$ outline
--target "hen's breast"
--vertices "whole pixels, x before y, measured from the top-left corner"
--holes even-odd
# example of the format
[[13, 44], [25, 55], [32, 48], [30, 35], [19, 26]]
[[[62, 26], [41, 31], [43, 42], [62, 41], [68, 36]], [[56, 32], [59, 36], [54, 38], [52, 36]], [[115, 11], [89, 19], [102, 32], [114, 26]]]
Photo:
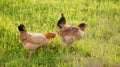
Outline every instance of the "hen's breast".
[[75, 40], [75, 36], [63, 36], [65, 37], [61, 37], [61, 40], [67, 44], [72, 44]]

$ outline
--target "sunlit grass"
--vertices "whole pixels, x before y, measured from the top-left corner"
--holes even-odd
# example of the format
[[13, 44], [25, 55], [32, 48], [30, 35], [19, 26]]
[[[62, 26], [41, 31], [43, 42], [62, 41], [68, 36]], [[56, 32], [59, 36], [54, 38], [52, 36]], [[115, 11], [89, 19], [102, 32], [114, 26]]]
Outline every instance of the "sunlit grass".
[[[0, 67], [5, 67], [3, 66], [10, 67], [21, 67], [72, 67], [80, 67], [78, 66], [84, 67], [89, 66], [87, 67], [103, 66], [108, 67], [108, 66], [112, 67], [116, 66], [120, 66], [120, 5], [119, 7], [120, 1], [118, 0], [104, 0], [106, 1], [100, 0], [74, 0], [76, 1], [68, 0], [63, 0], [65, 1], [57, 0], [1, 0], [0, 5]], [[69, 24], [76, 25], [80, 24], [82, 22], [86, 22], [88, 25], [87, 29], [85, 33], [85, 37], [81, 40], [77, 41], [73, 44], [75, 49], [76, 50], [72, 50], [71, 47], [65, 48], [63, 51], [62, 48], [64, 44], [60, 41], [60, 37], [58, 36], [47, 46], [41, 48], [31, 56], [29, 58], [29, 54], [28, 52], [22, 45], [19, 41], [18, 35], [19, 31], [18, 32], [17, 26], [21, 23], [25, 25], [29, 32], [35, 33], [45, 33], [49, 31], [57, 33], [57, 29], [56, 24], [58, 20], [60, 17], [61, 12], [63, 12]]]

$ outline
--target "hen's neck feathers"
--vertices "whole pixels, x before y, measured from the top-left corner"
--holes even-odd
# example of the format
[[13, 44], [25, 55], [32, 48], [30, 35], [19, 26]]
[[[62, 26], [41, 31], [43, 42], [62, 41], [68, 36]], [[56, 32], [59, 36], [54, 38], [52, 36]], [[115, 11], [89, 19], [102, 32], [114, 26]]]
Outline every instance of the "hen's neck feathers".
[[49, 36], [51, 35], [46, 34], [43, 35], [49, 40], [53, 39]]

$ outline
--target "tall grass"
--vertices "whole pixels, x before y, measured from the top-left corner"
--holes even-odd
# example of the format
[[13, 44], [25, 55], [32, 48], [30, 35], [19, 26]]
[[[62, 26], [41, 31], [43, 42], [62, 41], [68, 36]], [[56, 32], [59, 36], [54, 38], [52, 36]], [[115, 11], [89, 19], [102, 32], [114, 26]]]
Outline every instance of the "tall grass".
[[[74, 0], [76, 1], [68, 0], [63, 0], [65, 1], [57, 0], [1, 0], [0, 5], [0, 67], [52, 67], [80, 67], [78, 66], [85, 67], [99, 67], [97, 66], [105, 67], [109, 67], [120, 66], [120, 8], [119, 3], [120, 5], [120, 0]], [[85, 33], [85, 37], [81, 40], [80, 41], [76, 41], [73, 45], [75, 45], [75, 50], [73, 50], [69, 47], [64, 50], [60, 49], [64, 44], [60, 41], [60, 37], [58, 35], [48, 46], [40, 48], [36, 53], [29, 57], [29, 54], [22, 45], [19, 41], [18, 35], [19, 31], [18, 32], [17, 26], [22, 23], [26, 26], [29, 32], [45, 33], [49, 31], [52, 31], [57, 32], [57, 28], [56, 26], [57, 22], [60, 17], [61, 12], [63, 12], [66, 18], [68, 23], [72, 25], [77, 25], [81, 23], [82, 22], [86, 22], [88, 25], [87, 29]], [[54, 47], [58, 47], [55, 49], [50, 49]]]

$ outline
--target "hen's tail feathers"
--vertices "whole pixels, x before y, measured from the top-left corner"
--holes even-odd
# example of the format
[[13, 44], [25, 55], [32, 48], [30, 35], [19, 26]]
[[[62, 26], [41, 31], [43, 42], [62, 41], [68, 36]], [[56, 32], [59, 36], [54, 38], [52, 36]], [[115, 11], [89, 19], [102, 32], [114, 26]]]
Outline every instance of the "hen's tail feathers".
[[61, 17], [58, 21], [57, 26], [60, 28], [62, 28], [61, 24], [64, 25], [62, 24], [66, 24], [66, 20], [63, 13], [61, 13]]
[[61, 17], [64, 17], [64, 15], [65, 14], [61, 13]]
[[21, 32], [26, 32], [27, 31], [24, 25], [22, 24], [21, 23], [18, 27], [18, 30]]
[[85, 30], [87, 26], [87, 24], [83, 23], [82, 23], [78, 25], [81, 30], [84, 31], [85, 31]]

